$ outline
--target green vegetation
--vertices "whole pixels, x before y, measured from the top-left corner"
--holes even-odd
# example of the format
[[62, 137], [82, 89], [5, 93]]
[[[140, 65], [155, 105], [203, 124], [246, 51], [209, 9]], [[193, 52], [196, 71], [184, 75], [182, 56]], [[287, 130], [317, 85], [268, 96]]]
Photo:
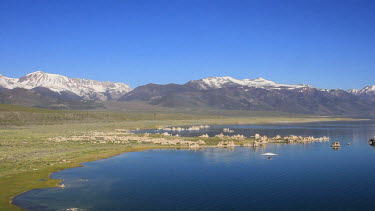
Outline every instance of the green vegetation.
[[[19, 208], [10, 204], [12, 197], [31, 189], [56, 186], [59, 181], [48, 178], [51, 173], [64, 169], [79, 166], [81, 162], [86, 162], [113, 156], [121, 153], [169, 146], [137, 144], [133, 141], [129, 144], [95, 144], [79, 141], [66, 141], [62, 142], [50, 141], [49, 138], [61, 136], [71, 136], [75, 134], [81, 134], [89, 131], [112, 132], [116, 129], [122, 129], [133, 130], [137, 128], [157, 128], [163, 126], [212, 124], [258, 124], [288, 122], [324, 121], [343, 120], [352, 120], [347, 119], [312, 117], [308, 118], [304, 116], [284, 117], [272, 113], [267, 117], [264, 111], [258, 114], [242, 115], [247, 112], [235, 111], [241, 115], [215, 115], [211, 112], [201, 116], [202, 111], [197, 111], [186, 114], [179, 112], [160, 113], [156, 112], [131, 112], [81, 111], [65, 111], [41, 109], [9, 105], [0, 105], [0, 210], [19, 210]], [[210, 145], [217, 143], [220, 139], [214, 138], [200, 138]], [[187, 140], [199, 140], [196, 138], [183, 138]]]
[[[196, 119], [197, 116], [186, 114], [156, 113], [134, 112], [120, 113], [101, 111], [78, 111], [56, 110], [42, 109], [30, 107], [12, 105], [0, 104], [0, 126], [14, 126], [37, 125], [50, 125], [57, 124], [78, 123], [109, 122], [128, 121], [151, 120], [181, 120]], [[218, 118], [213, 116], [206, 116], [201, 116], [202, 119]]]

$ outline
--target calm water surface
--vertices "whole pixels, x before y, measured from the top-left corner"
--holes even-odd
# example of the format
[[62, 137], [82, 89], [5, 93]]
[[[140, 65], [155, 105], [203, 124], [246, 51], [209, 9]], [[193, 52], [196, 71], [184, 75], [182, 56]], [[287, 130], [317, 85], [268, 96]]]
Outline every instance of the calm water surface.
[[[248, 210], [375, 210], [375, 148], [367, 144], [368, 140], [375, 135], [375, 122], [368, 122], [296, 124], [280, 125], [243, 126], [215, 126], [205, 131], [193, 132], [184, 132], [182, 136], [196, 136], [205, 133], [212, 135], [221, 133], [223, 128], [228, 127], [234, 130], [234, 134], [242, 134], [246, 136], [252, 136], [256, 133], [272, 136], [278, 135], [330, 136], [333, 141], [341, 141], [341, 149], [336, 151], [331, 148], [329, 142], [305, 144], [269, 144], [257, 150], [252, 148], [236, 147], [232, 150], [227, 149], [207, 148], [198, 151], [169, 149], [127, 153], [110, 158], [87, 163], [81, 168], [74, 168], [55, 173], [50, 177], [64, 180], [65, 188], [52, 188], [29, 191], [16, 197], [13, 203], [29, 210], [64, 210], [70, 208], [79, 208], [83, 210]], [[270, 160], [260, 154], [271, 151], [280, 155]]]

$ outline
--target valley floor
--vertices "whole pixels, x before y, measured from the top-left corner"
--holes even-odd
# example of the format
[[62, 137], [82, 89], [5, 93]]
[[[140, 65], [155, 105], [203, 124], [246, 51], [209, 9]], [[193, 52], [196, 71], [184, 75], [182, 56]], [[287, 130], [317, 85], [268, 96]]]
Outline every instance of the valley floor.
[[[103, 133], [124, 130], [128, 130], [156, 128], [168, 126], [193, 125], [205, 124], [209, 125], [232, 124], [263, 124], [324, 121], [350, 121], [355, 119], [345, 118], [311, 117], [253, 116], [243, 117], [213, 116], [168, 114], [114, 114], [108, 113], [94, 114], [87, 112], [73, 112], [42, 110], [22, 110], [22, 107], [0, 110], [1, 123], [0, 134], [0, 210], [20, 210], [15, 206], [11, 205], [11, 201], [14, 196], [31, 189], [51, 187], [57, 186], [60, 181], [48, 178], [50, 174], [67, 168], [78, 167], [81, 163], [110, 157], [121, 153], [144, 150], [153, 148], [170, 147], [152, 144], [141, 144], [131, 141], [126, 144], [111, 143], [101, 144], [78, 141], [52, 141], [57, 137], [67, 137], [94, 131]], [[217, 144], [217, 140], [213, 140], [207, 144]], [[17, 121], [23, 118], [24, 122]], [[27, 117], [34, 116], [34, 118]]]

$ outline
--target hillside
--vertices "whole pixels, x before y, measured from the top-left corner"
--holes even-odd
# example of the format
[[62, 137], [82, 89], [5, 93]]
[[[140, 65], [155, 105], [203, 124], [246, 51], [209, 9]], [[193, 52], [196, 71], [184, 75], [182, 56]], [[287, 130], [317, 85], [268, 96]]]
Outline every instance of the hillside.
[[262, 79], [238, 81], [226, 78], [210, 78], [206, 80], [192, 81], [182, 85], [174, 84], [161, 85], [153, 84], [149, 84], [142, 86], [136, 88], [119, 99], [119, 101], [140, 101], [155, 105], [174, 108], [203, 108], [207, 109], [211, 108], [233, 110], [247, 110], [254, 111], [258, 110], [269, 111], [276, 111], [320, 115], [338, 115], [361, 116], [375, 116], [375, 104], [374, 97], [361, 92], [363, 94], [356, 94], [344, 90], [336, 89], [329, 90], [316, 88], [306, 85], [285, 85], [279, 84]]

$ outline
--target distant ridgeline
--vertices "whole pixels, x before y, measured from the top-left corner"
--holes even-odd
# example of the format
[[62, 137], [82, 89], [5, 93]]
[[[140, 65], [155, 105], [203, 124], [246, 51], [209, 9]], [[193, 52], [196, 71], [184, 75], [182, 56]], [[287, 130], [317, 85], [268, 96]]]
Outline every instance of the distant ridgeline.
[[106, 101], [136, 101], [156, 106], [179, 108], [240, 110], [255, 110], [276, 111], [322, 115], [375, 116], [375, 85], [366, 87], [360, 90], [323, 89], [315, 88], [309, 85], [301, 84], [297, 85], [279, 84], [262, 78], [238, 80], [230, 77], [214, 77], [191, 81], [185, 84], [168, 84], [164, 85], [152, 84], [142, 85], [133, 90], [125, 83], [102, 82], [85, 79], [69, 78], [65, 76], [38, 71], [19, 78], [10, 78], [0, 75], [0, 103], [50, 108], [69, 109], [88, 109], [100, 107], [104, 107], [101, 102]]

